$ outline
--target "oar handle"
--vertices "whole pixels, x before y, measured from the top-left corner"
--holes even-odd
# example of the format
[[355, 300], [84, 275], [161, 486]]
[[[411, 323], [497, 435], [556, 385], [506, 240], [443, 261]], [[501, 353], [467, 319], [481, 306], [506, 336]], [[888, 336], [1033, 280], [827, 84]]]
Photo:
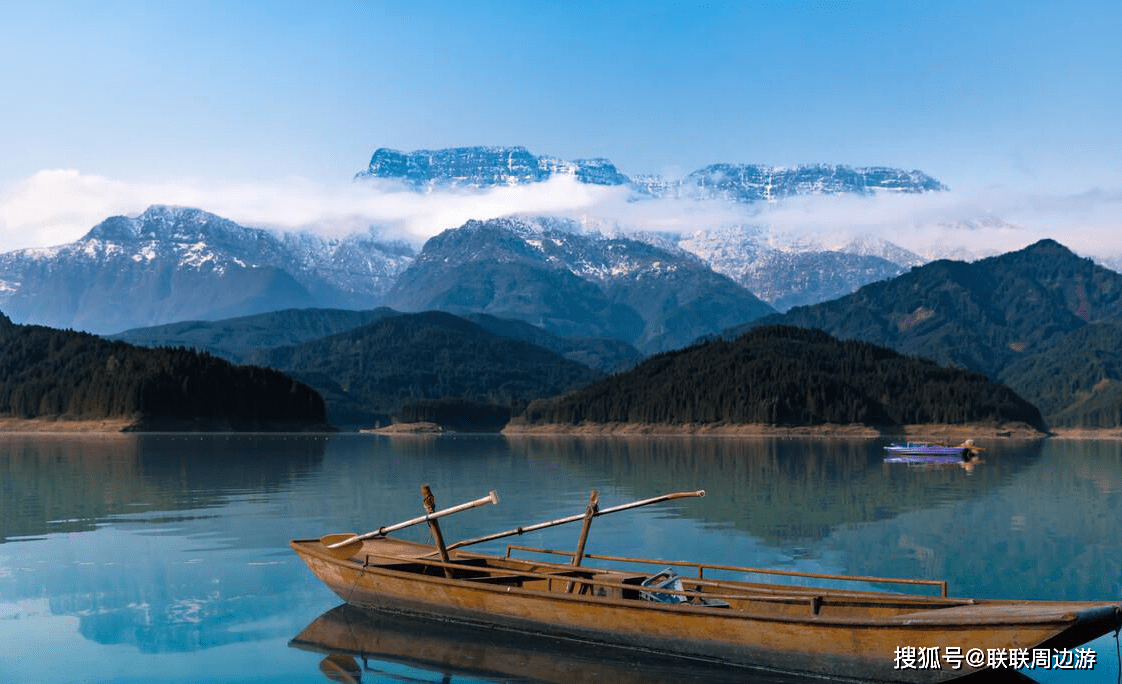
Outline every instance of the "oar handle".
[[641, 500], [604, 509], [599, 510], [596, 514], [597, 516], [666, 501], [680, 498], [693, 497], [705, 497], [705, 490], [697, 490], [695, 491], [671, 493], [648, 499]]
[[[449, 550], [534, 531], [550, 527], [585, 519], [587, 513], [581, 513], [554, 520], [525, 526], [472, 539], [463, 540], [447, 546]], [[702, 497], [706, 494], [703, 490], [684, 492], [677, 492], [597, 510], [594, 514], [594, 517], [638, 507], [685, 497]]]
[[326, 546], [330, 549], [339, 548], [355, 542], [387, 535], [392, 532], [466, 510], [488, 504], [498, 504], [497, 494], [492, 489], [487, 496], [401, 522], [388, 526], [384, 526], [370, 532], [361, 535], [357, 535]]

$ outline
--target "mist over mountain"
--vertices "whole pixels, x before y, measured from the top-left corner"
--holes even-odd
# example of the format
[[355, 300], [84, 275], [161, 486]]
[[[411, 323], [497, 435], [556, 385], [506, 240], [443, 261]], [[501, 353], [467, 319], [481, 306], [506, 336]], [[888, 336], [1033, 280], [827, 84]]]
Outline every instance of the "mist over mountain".
[[[311, 231], [282, 232], [244, 226], [200, 209], [154, 205], [136, 217], [114, 216], [103, 220], [74, 242], [49, 248], [22, 249], [0, 255], [0, 304], [16, 321], [108, 333], [191, 320], [217, 320], [289, 308], [368, 309], [383, 304], [416, 310], [437, 307], [451, 310], [508, 311], [504, 305], [463, 307], [404, 293], [394, 285], [416, 256], [409, 244], [381, 239], [376, 226], [344, 237], [322, 237]], [[861, 168], [822, 164], [791, 167], [719, 163], [675, 179], [625, 175], [608, 159], [567, 160], [536, 155], [521, 147], [465, 147], [404, 153], [384, 148], [377, 150], [357, 179], [395, 182], [412, 191], [368, 200], [387, 209], [388, 221], [405, 194], [417, 208], [433, 202], [433, 217], [452, 199], [481, 221], [512, 210], [483, 196], [474, 204], [470, 195], [500, 189], [545, 187], [546, 181], [568, 178], [573, 187], [618, 188], [631, 200], [704, 201], [744, 206], [806, 195], [922, 194], [946, 189], [924, 173], [879, 167]], [[832, 245], [774, 244], [736, 233], [723, 224], [704, 225], [674, 238], [677, 260], [688, 251], [709, 267], [781, 309], [839, 296], [862, 284], [895, 274], [904, 262], [886, 254], [907, 252], [893, 246], [877, 255]], [[544, 287], [557, 291], [585, 290], [570, 314], [546, 317], [559, 321], [550, 331], [565, 335], [611, 335], [650, 352], [686, 343], [694, 330], [678, 334], [664, 322], [693, 306], [710, 307], [697, 289], [716, 287], [714, 311], [740, 296], [718, 277], [699, 282], [701, 270], [692, 266], [662, 280], [679, 279], [686, 301], [650, 303], [650, 282], [626, 282], [637, 273], [628, 268], [610, 284], [602, 277], [591, 290], [579, 268], [570, 270], [584, 285], [570, 278]], [[634, 238], [613, 234], [614, 238], [666, 247], [631, 225]], [[338, 198], [352, 203], [362, 183]], [[571, 221], [572, 210], [558, 208], [558, 221]], [[744, 312], [734, 303], [725, 324]], [[549, 207], [549, 201], [534, 201], [525, 206]], [[524, 312], [516, 317], [539, 324]], [[588, 241], [600, 230], [590, 226]], [[479, 273], [483, 278], [510, 277]], [[558, 271], [551, 278], [567, 278]]]
[[[384, 148], [375, 151], [368, 168], [355, 176], [359, 179], [391, 180], [422, 193], [453, 190], [478, 192], [497, 187], [527, 186], [566, 176], [586, 185], [626, 188], [631, 200], [692, 200], [741, 204], [768, 203], [799, 196], [834, 195], [868, 196], [877, 193], [923, 193], [944, 191], [947, 187], [923, 173], [882, 167], [859, 168], [821, 164], [781, 167], [752, 164], [716, 163], [673, 180], [649, 175], [629, 177], [606, 159], [568, 161], [536, 155], [521, 147], [467, 147], [405, 152]], [[900, 274], [907, 266], [923, 263], [926, 259], [880, 238], [852, 239], [840, 244], [782, 238], [778, 245], [761, 225], [701, 225], [686, 233], [644, 231], [610, 219], [580, 218], [587, 231], [644, 241], [661, 248], [676, 246], [701, 258], [715, 271], [728, 276], [779, 310], [836, 298], [870, 282]]]
[[[1085, 333], [1097, 355], [1079, 354], [1075, 341], [1062, 346], [1062, 337], [1090, 324], [1109, 323], [1122, 317], [1114, 299], [1116, 274], [1077, 257], [1053, 241], [971, 263], [942, 260], [923, 265], [926, 258], [880, 236], [786, 232], [747, 222], [727, 223], [703, 212], [690, 230], [646, 230], [600, 216], [535, 215], [471, 221], [433, 237], [419, 250], [377, 238], [374, 229], [337, 239], [247, 227], [198, 209], [156, 205], [134, 218], [118, 216], [105, 219], [72, 244], [0, 254], [0, 304], [17, 321], [106, 332], [125, 330], [122, 340], [203, 348], [241, 362], [276, 346], [304, 344], [403, 311], [443, 310], [472, 318], [492, 333], [536, 344], [605, 372], [631, 368], [641, 355], [681, 348], [700, 337], [754, 323], [776, 310], [789, 312], [774, 321], [821, 328], [841, 337], [864, 339], [976, 371], [1009, 383], [1060, 425], [1110, 421], [1118, 372], [1102, 358], [1109, 353], [1110, 326]], [[631, 206], [703, 206], [782, 206], [792, 198], [927, 195], [947, 189], [924, 173], [891, 169], [816, 165], [785, 168], [721, 163], [673, 179], [627, 175], [605, 159], [568, 161], [535, 155], [520, 147], [470, 147], [406, 153], [381, 148], [358, 179], [397, 182], [421, 203], [442, 193], [486, 193], [498, 188], [533, 188], [563, 177], [580, 186], [621, 190]], [[961, 223], [958, 231], [1018, 230], [994, 219]], [[1064, 388], [1055, 383], [1056, 375], [1073, 378]]]

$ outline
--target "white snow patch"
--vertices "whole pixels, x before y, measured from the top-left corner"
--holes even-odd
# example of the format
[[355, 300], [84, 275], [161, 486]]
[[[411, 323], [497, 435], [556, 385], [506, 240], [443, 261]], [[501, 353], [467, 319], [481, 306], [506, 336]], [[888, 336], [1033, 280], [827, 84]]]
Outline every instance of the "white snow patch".
[[133, 261], [138, 263], [142, 261], [151, 262], [157, 258], [157, 253], [154, 247], [150, 244], [144, 247], [138, 252], [132, 255], [131, 258]]

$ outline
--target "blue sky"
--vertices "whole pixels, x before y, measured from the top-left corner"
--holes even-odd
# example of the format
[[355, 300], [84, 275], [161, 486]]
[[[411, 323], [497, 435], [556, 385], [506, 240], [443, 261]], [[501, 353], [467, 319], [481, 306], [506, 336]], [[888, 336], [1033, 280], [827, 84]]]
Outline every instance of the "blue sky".
[[0, 27], [0, 204], [0, 231], [13, 231], [20, 183], [45, 170], [66, 169], [120, 183], [266, 183], [282, 178], [325, 184], [349, 181], [378, 146], [412, 149], [481, 144], [523, 145], [536, 153], [568, 158], [606, 156], [627, 173], [683, 173], [717, 161], [783, 164], [821, 162], [920, 168], [956, 189], [1075, 193], [1122, 189], [1122, 2], [915, 2], [571, 3], [505, 2], [384, 3], [182, 2], [18, 3], [4, 0]]

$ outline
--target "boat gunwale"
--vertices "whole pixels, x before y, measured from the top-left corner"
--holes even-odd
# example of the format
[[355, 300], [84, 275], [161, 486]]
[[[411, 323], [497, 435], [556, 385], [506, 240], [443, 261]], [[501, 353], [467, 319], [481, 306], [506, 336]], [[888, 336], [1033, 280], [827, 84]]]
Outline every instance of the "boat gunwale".
[[[397, 569], [390, 566], [369, 563], [370, 556], [403, 563], [417, 563], [427, 566], [479, 571], [479, 566], [389, 554], [361, 553], [367, 557], [365, 564], [353, 558], [341, 559], [320, 548], [319, 539], [290, 540], [290, 546], [299, 553], [307, 553], [356, 574], [355, 583], [360, 575], [382, 574], [417, 582], [449, 586], [490, 594], [511, 595], [593, 604], [742, 620], [807, 624], [832, 627], [884, 629], [895, 628], [943, 630], [956, 626], [977, 627], [981, 625], [1002, 627], [1052, 625], [1070, 627], [1084, 616], [1084, 612], [1108, 607], [1117, 613], [1120, 606], [1107, 602], [1046, 602], [1027, 600], [977, 599], [950, 599], [894, 593], [825, 590], [815, 593], [813, 588], [793, 588], [807, 590], [806, 596], [784, 596], [757, 594], [736, 594], [728, 597], [738, 600], [757, 601], [793, 604], [805, 603], [812, 609], [817, 605], [853, 606], [861, 603], [835, 602], [832, 598], [861, 599], [886, 607], [915, 607], [917, 611], [889, 617], [858, 618], [809, 615], [780, 615], [693, 604], [646, 601], [616, 597], [546, 591], [515, 586], [477, 582], [467, 578], [449, 578]], [[929, 612], [960, 607], [1041, 605], [1057, 608], [1062, 605], [1064, 612], [1041, 616], [996, 616], [980, 622], [976, 618], [957, 621], [923, 620]], [[642, 591], [639, 585], [610, 582], [596, 579], [526, 571], [518, 574], [541, 575], [533, 578], [563, 579], [567, 582]], [[486, 554], [469, 554], [473, 558], [514, 561], [572, 571], [579, 569], [573, 566], [525, 561]], [[723, 598], [717, 594], [658, 589], [658, 593]], [[583, 568], [587, 573], [598, 569], [610, 574], [613, 569]], [[428, 548], [423, 545], [393, 539], [418, 548]], [[762, 585], [782, 589], [783, 585]]]
[[[696, 580], [705, 580], [701, 573], [707, 569], [758, 574], [833, 580], [938, 587], [941, 593], [940, 597], [922, 597], [949, 599], [946, 580], [930, 580], [873, 576], [855, 576], [750, 567], [686, 561], [638, 558], [585, 553], [584, 558], [614, 562], [695, 568], [700, 572]], [[505, 558], [513, 559], [510, 550], [518, 550], [574, 557], [575, 552], [508, 544]], [[895, 594], [899, 592], [866, 592], [842, 589], [829, 591]]]

